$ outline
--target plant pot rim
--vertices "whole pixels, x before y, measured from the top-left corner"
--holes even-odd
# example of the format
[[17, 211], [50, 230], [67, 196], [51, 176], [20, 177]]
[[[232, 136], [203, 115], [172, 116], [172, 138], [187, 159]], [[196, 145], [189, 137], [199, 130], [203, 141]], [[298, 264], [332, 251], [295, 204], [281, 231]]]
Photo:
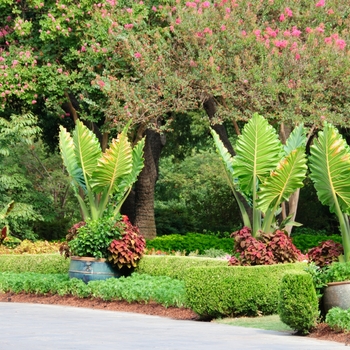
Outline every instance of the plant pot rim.
[[327, 285], [328, 287], [333, 286], [346, 284], [350, 284], [350, 280], [344, 280], [346, 281], [332, 282], [327, 283]]
[[92, 257], [85, 257], [75, 256], [71, 256], [71, 259], [77, 260], [90, 261], [102, 262], [106, 262], [107, 260], [103, 258], [97, 259], [96, 259]]

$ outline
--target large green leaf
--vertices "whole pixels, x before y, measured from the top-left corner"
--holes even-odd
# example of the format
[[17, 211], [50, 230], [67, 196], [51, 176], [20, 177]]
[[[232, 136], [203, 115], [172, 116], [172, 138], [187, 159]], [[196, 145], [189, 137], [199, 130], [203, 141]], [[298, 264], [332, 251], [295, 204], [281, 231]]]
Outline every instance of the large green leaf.
[[325, 123], [323, 131], [320, 131], [317, 138], [311, 148], [310, 165], [311, 172], [310, 176], [315, 186], [319, 200], [325, 205], [330, 206], [330, 211], [339, 214], [336, 207], [339, 205], [342, 212], [349, 214], [350, 210], [350, 151], [348, 146], [343, 138], [335, 127], [329, 123]]
[[306, 135], [306, 131], [303, 125], [304, 124], [300, 124], [294, 128], [292, 132], [288, 138], [286, 142], [286, 145], [284, 145], [284, 150], [286, 155], [290, 154], [292, 151], [300, 147], [306, 147], [307, 138]]
[[145, 143], [145, 138], [141, 139], [134, 147], [132, 151], [132, 170], [127, 176], [123, 177], [113, 198], [115, 202], [115, 213], [119, 212], [122, 205], [131, 191], [132, 186], [136, 181], [138, 177], [144, 166], [143, 150]]
[[226, 177], [230, 186], [237, 203], [239, 207], [243, 220], [244, 226], [251, 227], [251, 223], [247, 212], [242, 202], [237, 194], [236, 187], [236, 182], [234, 178], [233, 159], [225, 147], [220, 139], [218, 134], [211, 128], [211, 133], [213, 137], [216, 148], [222, 160], [224, 166]]
[[265, 179], [276, 166], [280, 160], [283, 153], [282, 145], [274, 128], [260, 115], [254, 114], [253, 116], [245, 126], [242, 133], [238, 138], [236, 145], [236, 155], [233, 164], [235, 176], [239, 179], [239, 187], [245, 194], [249, 195], [255, 192], [258, 183], [262, 183]]
[[98, 161], [102, 154], [99, 142], [95, 134], [84, 125], [81, 121], [77, 120], [75, 128], [73, 134], [74, 150], [77, 161], [83, 172], [84, 178], [88, 186], [89, 184], [89, 180], [96, 169]]
[[84, 178], [82, 169], [79, 165], [75, 153], [75, 148], [73, 140], [71, 136], [64, 127], [60, 126], [59, 141], [59, 145], [63, 162], [66, 168], [69, 175], [73, 181], [73, 186], [77, 195], [78, 188], [79, 186], [83, 188], [84, 191], [86, 191], [86, 186]]
[[110, 146], [99, 160], [96, 170], [92, 173], [91, 185], [95, 193], [104, 192], [107, 190], [108, 197], [110, 195], [117, 189], [124, 177], [128, 176], [132, 170], [132, 148], [128, 140], [126, 132], [124, 132], [119, 135], [118, 139], [113, 139]]
[[291, 152], [287, 157], [280, 161], [277, 167], [270, 175], [261, 186], [259, 193], [258, 206], [262, 212], [267, 212], [268, 209], [276, 210], [278, 205], [285, 200], [287, 200], [297, 189], [302, 187], [306, 175], [307, 167], [306, 163], [307, 161], [304, 147], [299, 147]]

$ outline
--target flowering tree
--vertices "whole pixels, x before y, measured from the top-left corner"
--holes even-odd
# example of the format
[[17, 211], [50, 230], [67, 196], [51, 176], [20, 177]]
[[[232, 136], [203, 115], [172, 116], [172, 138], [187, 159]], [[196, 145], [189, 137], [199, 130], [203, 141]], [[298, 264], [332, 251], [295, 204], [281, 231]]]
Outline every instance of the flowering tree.
[[[23, 2], [0, 0], [0, 46], [0, 108], [6, 116], [12, 108], [39, 111], [65, 123], [68, 116], [74, 120], [79, 117], [90, 121], [93, 128], [101, 131], [101, 142], [105, 145], [109, 134], [131, 117], [136, 125], [135, 140], [146, 133], [145, 166], [139, 185], [151, 182], [146, 191], [140, 190], [136, 198], [151, 197], [157, 175], [157, 159], [160, 154], [162, 139], [157, 131], [167, 128], [178, 112], [198, 108], [203, 105], [227, 149], [234, 153], [221, 122], [233, 122], [239, 133], [237, 121], [250, 119], [252, 112], [257, 112], [279, 126], [283, 138], [287, 137], [282, 131], [302, 121], [308, 126], [318, 126], [324, 118], [341, 126], [347, 124], [349, 105], [349, 68], [348, 51], [349, 5], [347, 0], [320, 0], [301, 2], [290, 0], [234, 0], [206, 1], [196, 0], [192, 2], [173, 0], [154, 2], [109, 0], [99, 3], [89, 0], [73, 3], [69, 1]], [[150, 213], [142, 209], [153, 205], [152, 199], [147, 205], [137, 205], [137, 216], [142, 217]]]

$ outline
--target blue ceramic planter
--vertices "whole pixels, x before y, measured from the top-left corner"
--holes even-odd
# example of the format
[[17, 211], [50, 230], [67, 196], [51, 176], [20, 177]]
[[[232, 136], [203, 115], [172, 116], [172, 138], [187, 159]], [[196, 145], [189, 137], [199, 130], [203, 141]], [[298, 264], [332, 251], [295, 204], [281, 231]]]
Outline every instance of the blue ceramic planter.
[[99, 280], [105, 280], [109, 278], [118, 278], [126, 275], [125, 270], [121, 268], [121, 270], [113, 268], [111, 264], [104, 259], [96, 259], [88, 257], [80, 257], [72, 256], [69, 269], [69, 278], [77, 278], [83, 280], [86, 284], [90, 281]]

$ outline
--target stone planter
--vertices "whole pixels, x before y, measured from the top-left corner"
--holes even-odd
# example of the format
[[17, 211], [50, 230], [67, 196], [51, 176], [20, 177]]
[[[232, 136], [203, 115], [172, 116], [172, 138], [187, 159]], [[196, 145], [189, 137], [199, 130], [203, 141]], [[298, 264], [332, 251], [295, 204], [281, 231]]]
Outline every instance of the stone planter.
[[69, 269], [69, 278], [77, 278], [83, 280], [86, 284], [90, 281], [97, 280], [105, 280], [109, 278], [118, 278], [122, 276], [130, 275], [132, 269], [117, 269], [113, 268], [111, 264], [104, 259], [96, 259], [89, 257], [80, 257], [72, 256]]
[[350, 309], [350, 281], [344, 281], [342, 282], [336, 282], [328, 283], [323, 297], [323, 303], [325, 314], [333, 307], [339, 307], [343, 309]]

